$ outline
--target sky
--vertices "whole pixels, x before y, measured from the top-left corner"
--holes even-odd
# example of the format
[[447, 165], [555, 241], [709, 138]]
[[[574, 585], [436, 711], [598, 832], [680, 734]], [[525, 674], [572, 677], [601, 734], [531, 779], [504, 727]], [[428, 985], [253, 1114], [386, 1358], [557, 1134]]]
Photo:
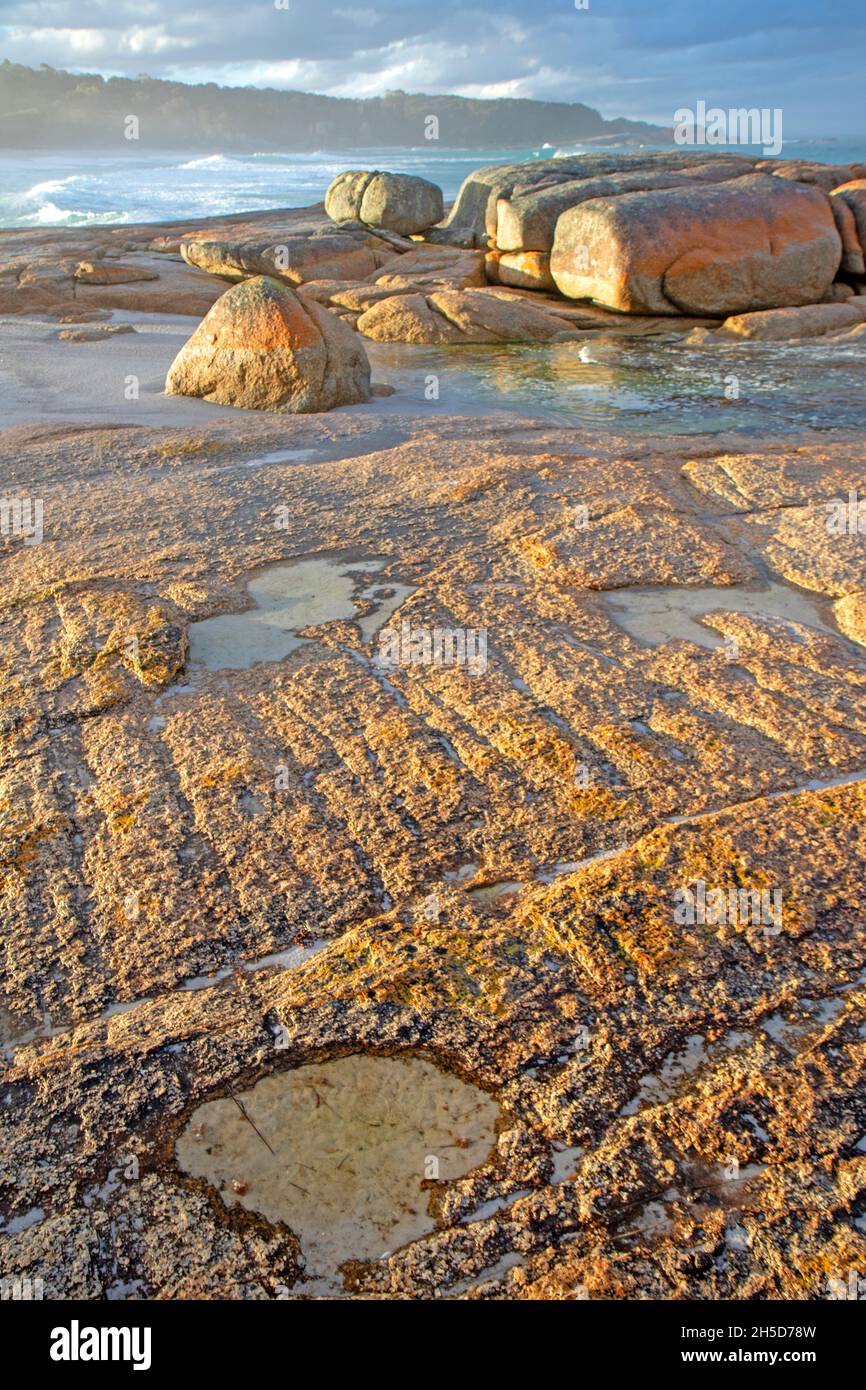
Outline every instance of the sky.
[[389, 90], [585, 102], [607, 117], [624, 116], [671, 125], [677, 108], [694, 108], [700, 98], [710, 106], [782, 108], [787, 136], [866, 134], [866, 4], [859, 0], [593, 0], [582, 10], [569, 0], [327, 0], [14, 0], [0, 0], [0, 56], [16, 62], [112, 75], [161, 77], [190, 82], [280, 87], [344, 96], [377, 96]]

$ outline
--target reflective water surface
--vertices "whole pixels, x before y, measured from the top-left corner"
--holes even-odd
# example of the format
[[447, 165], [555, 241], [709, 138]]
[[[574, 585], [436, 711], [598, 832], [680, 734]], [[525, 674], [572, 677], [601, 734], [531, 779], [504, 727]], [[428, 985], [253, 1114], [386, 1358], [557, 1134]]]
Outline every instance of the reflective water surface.
[[[486, 346], [426, 347], [366, 342], [375, 378], [397, 387], [393, 409], [422, 406], [439, 414], [477, 414], [495, 409], [557, 423], [635, 433], [680, 434], [729, 431], [788, 434], [807, 429], [863, 428], [866, 424], [866, 336], [835, 342], [816, 340], [804, 343], [718, 343], [706, 348], [687, 344], [682, 337], [638, 338], [594, 332], [581, 341], [541, 346]], [[429, 376], [438, 377], [438, 399], [427, 398]]]

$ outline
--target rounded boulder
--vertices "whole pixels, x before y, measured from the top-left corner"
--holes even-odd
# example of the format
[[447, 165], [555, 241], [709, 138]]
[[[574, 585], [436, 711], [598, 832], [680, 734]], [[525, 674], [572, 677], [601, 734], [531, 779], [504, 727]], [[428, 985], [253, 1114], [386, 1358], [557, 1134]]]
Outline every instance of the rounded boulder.
[[166, 394], [197, 396], [217, 404], [253, 409], [297, 413], [315, 413], [370, 400], [370, 366], [362, 343], [350, 327], [312, 300], [300, 297], [292, 288], [263, 275], [238, 283], [219, 298], [171, 364], [166, 381]]
[[392, 231], [405, 236], [422, 231], [440, 221], [444, 215], [443, 193], [438, 186], [418, 176], [378, 171], [345, 171], [330, 184], [325, 197], [325, 211], [336, 222], [358, 220], [367, 225]]

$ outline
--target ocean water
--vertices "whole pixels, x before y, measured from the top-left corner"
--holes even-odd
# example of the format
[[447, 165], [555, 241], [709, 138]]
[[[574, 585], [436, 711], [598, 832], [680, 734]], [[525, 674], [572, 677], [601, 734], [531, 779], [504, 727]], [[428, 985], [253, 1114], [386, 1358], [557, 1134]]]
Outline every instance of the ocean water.
[[0, 157], [0, 227], [77, 226], [176, 220], [259, 210], [309, 206], [321, 201], [333, 177], [347, 168], [377, 167], [429, 177], [443, 188], [446, 198], [453, 198], [464, 177], [478, 165], [533, 158], [532, 150], [461, 151], [397, 150], [380, 149], [367, 151], [237, 155], [173, 153], [95, 154], [91, 152], [55, 153]]
[[[544, 146], [536, 148], [474, 150], [419, 148], [248, 154], [199, 154], [126, 150], [121, 154], [84, 151], [0, 155], [0, 227], [78, 226], [176, 220], [256, 210], [307, 206], [320, 201], [334, 176], [346, 168], [381, 168], [420, 175], [440, 184], [447, 200], [454, 197], [464, 177], [478, 166], [600, 151], [599, 145]], [[785, 143], [784, 156], [840, 163], [866, 160], [866, 135], [862, 142], [817, 140]], [[739, 152], [761, 154], [740, 145]]]

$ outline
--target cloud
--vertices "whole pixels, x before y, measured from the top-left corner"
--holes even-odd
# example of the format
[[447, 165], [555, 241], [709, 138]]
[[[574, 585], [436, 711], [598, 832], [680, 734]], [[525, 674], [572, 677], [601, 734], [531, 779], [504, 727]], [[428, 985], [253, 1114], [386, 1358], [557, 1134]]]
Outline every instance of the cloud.
[[195, 47], [195, 39], [167, 33], [163, 25], [155, 25], [149, 27], [137, 28], [123, 35], [123, 46], [129, 52], [135, 54], [157, 55]]
[[703, 6], [692, 0], [589, 0], [589, 11], [577, 11], [572, 0], [499, 0], [465, 5], [459, 0], [288, 0], [289, 9], [277, 9], [273, 0], [244, 5], [240, 23], [237, 0], [211, 0], [207, 6], [166, 0], [6, 0], [0, 35], [0, 53], [21, 62], [135, 76], [142, 72], [178, 80], [295, 87], [335, 95], [371, 96], [389, 89], [586, 102], [605, 113], [669, 122], [677, 106], [692, 105], [700, 98], [721, 106], [782, 106], [788, 133], [862, 132], [860, 56], [866, 48], [866, 27], [861, 0], [834, 0], [832, 11], [809, 0], [726, 0], [725, 5]]
[[108, 51], [105, 34], [99, 29], [80, 28], [46, 27], [31, 30], [13, 27], [9, 29], [7, 42], [11, 50], [19, 46], [30, 48], [39, 48], [52, 51], [61, 46], [77, 56], [103, 53]]

